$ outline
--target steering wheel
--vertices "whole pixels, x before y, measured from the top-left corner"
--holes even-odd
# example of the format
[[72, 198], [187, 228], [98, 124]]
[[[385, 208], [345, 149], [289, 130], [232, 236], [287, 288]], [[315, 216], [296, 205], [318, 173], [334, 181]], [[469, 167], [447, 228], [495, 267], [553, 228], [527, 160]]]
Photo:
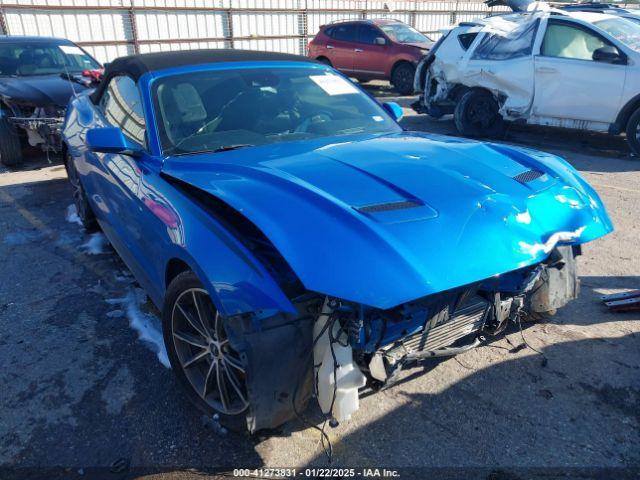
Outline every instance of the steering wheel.
[[316, 124], [328, 122], [333, 120], [333, 116], [329, 111], [322, 110], [306, 117], [298, 126], [294, 131], [294, 133], [307, 133], [310, 127]]

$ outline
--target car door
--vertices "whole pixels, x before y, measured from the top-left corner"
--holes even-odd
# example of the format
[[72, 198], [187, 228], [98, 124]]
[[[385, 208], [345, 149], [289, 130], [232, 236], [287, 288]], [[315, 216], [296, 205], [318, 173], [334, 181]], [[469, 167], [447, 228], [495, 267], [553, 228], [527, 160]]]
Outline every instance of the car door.
[[354, 45], [357, 38], [357, 33], [358, 23], [345, 23], [332, 26], [327, 33], [330, 38], [326, 45], [327, 51], [327, 55], [331, 62], [333, 67], [346, 73], [351, 73], [353, 69], [355, 49]]
[[[369, 77], [383, 77], [385, 73], [387, 64], [389, 60], [390, 43], [382, 31], [373, 25], [365, 24], [359, 24], [358, 29], [357, 43], [354, 46], [354, 74], [358, 75], [361, 74], [364, 78]], [[384, 44], [377, 44], [375, 39], [384, 39]]]
[[[144, 275], [144, 269], [140, 263], [139, 247], [141, 232], [139, 223], [142, 205], [138, 198], [141, 177], [140, 160], [128, 155], [106, 153], [88, 152], [87, 157], [97, 175], [93, 175], [93, 189], [100, 198], [94, 198], [103, 229], [109, 240], [138, 279]], [[140, 94], [136, 83], [128, 76], [122, 75], [111, 78], [99, 102], [94, 127], [119, 127], [128, 139], [146, 149], [146, 126]]]
[[[613, 123], [620, 108], [622, 88], [625, 82], [626, 70], [626, 61], [616, 64], [593, 60], [593, 54], [599, 48], [614, 45], [602, 35], [583, 24], [557, 19], [550, 19], [547, 25], [539, 53], [535, 58], [535, 91], [532, 114], [536, 116], [592, 122]], [[593, 129], [593, 126], [563, 123], [564, 126]], [[607, 125], [601, 125], [606, 130]]]

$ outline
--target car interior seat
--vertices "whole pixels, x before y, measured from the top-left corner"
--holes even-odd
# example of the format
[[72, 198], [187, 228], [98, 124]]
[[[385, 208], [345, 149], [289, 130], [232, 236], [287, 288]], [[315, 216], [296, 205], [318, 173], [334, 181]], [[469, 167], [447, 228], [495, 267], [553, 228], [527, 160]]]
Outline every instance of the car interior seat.
[[23, 75], [30, 75], [35, 73], [37, 69], [35, 62], [33, 52], [26, 50], [19, 55], [17, 73]]
[[165, 84], [160, 86], [158, 91], [164, 124], [166, 133], [171, 143], [175, 144], [184, 138], [196, 132], [203, 124], [207, 119], [207, 112], [200, 96], [196, 88], [191, 83], [185, 82], [174, 84]]

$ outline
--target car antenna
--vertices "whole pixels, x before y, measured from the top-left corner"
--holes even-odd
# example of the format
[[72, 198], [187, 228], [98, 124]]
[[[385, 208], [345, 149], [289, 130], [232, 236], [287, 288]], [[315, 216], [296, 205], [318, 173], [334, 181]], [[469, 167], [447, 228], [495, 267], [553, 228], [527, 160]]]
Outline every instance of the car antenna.
[[66, 60], [66, 54], [65, 56], [65, 60], [63, 64], [63, 65], [65, 72], [66, 78], [69, 82], [73, 93], [73, 97], [77, 99], [78, 98], [78, 94], [75, 88], [73, 78], [70, 74], [67, 67]]

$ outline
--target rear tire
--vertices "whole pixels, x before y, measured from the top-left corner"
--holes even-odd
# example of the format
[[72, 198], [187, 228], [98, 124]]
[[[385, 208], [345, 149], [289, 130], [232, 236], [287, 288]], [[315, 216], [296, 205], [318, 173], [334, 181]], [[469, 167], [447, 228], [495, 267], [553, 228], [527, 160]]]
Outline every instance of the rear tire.
[[391, 83], [397, 92], [404, 96], [413, 94], [414, 92], [413, 86], [415, 74], [415, 67], [409, 63], [405, 62], [395, 67], [391, 76]]
[[631, 150], [635, 155], [635, 156], [640, 157], [640, 108], [633, 113], [628, 122], [626, 132], [627, 142]]
[[332, 67], [332, 63], [331, 62], [328, 58], [324, 57], [318, 57], [316, 60], [321, 63], [328, 66]]
[[2, 115], [0, 118], [0, 162], [7, 166], [15, 166], [20, 164], [23, 162], [23, 158], [21, 144], [16, 128], [10, 123], [6, 116]]
[[217, 414], [221, 424], [235, 431], [246, 430], [246, 412], [249, 406], [243, 360], [231, 346], [226, 335], [223, 317], [219, 314], [197, 276], [190, 270], [176, 276], [171, 282], [166, 292], [162, 315], [162, 322], [164, 342], [173, 372], [187, 396], [193, 405], [208, 416]]
[[504, 120], [499, 112], [499, 106], [495, 98], [489, 92], [481, 90], [470, 90], [462, 95], [455, 108], [454, 115], [455, 126], [462, 135], [472, 137], [499, 137], [503, 135], [505, 130]]
[[68, 152], [65, 152], [64, 162], [67, 173], [68, 179], [73, 189], [74, 204], [76, 208], [76, 212], [81, 221], [83, 227], [89, 234], [99, 230], [99, 226], [94, 213], [88, 201], [86, 193], [82, 185], [72, 157]]

